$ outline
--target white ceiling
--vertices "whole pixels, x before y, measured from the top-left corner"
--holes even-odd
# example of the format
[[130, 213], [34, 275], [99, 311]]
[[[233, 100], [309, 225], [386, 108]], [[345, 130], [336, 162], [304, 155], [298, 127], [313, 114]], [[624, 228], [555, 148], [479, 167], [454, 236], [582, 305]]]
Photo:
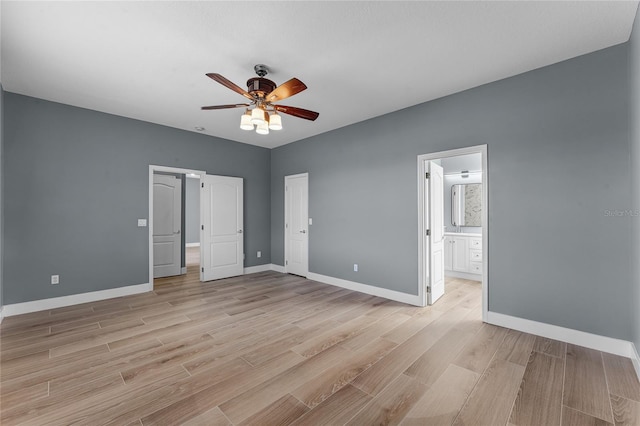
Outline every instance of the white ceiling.
[[[291, 2], [191, 2], [177, 1], [110, 2], [6, 1], [1, 2], [1, 79], [4, 90], [192, 131], [198, 126], [206, 127], [205, 134], [271, 148], [430, 100], [627, 41], [629, 37], [638, 2], [418, 2]], [[307, 90], [281, 103], [317, 111], [321, 116], [314, 122], [283, 115], [283, 130], [264, 136], [238, 129], [242, 109], [201, 111], [199, 106], [245, 102], [244, 98], [204, 76], [207, 72], [217, 72], [244, 88], [247, 79], [254, 76], [253, 64], [266, 63], [272, 71], [267, 77], [279, 84], [295, 76], [307, 84]]]

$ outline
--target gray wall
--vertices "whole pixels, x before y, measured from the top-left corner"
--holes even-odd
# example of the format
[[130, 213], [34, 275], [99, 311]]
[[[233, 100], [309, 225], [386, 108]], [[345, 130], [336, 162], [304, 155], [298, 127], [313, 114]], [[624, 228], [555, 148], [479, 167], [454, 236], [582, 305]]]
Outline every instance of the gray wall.
[[[313, 219], [309, 239], [310, 268], [312, 272], [417, 295], [418, 261], [416, 155], [481, 144], [488, 144], [489, 216], [489, 307], [491, 311], [626, 340], [633, 338], [628, 222], [605, 216], [605, 210], [629, 207], [630, 178], [628, 132], [628, 46], [623, 44], [303, 140], [272, 150], [271, 262], [283, 265], [283, 176], [309, 171], [309, 213]], [[360, 272], [352, 272], [352, 263], [359, 263]]]
[[[636, 14], [634, 26], [629, 44], [630, 62], [630, 121], [631, 162], [632, 176], [632, 188], [633, 208], [634, 212], [640, 212], [640, 9]], [[633, 323], [635, 328], [633, 338], [636, 348], [640, 351], [640, 217], [632, 215], [629, 219], [631, 222], [633, 243], [631, 252], [631, 264], [633, 268], [632, 282], [634, 286], [632, 297], [635, 316]]]
[[200, 222], [200, 192], [199, 179], [187, 178], [186, 180], [185, 203], [185, 229], [186, 243], [199, 243], [200, 239], [200, 232], [199, 228]]
[[[146, 218], [148, 214], [148, 164], [204, 170], [208, 173], [244, 177], [246, 267], [270, 262], [270, 237], [269, 150], [184, 131], [5, 92], [4, 106], [5, 120], [4, 174], [10, 178], [5, 180], [5, 240], [4, 303], [8, 304], [106, 289], [148, 282], [148, 228], [137, 228], [137, 218]], [[51, 274], [60, 274], [60, 285], [49, 285]], [[261, 260], [254, 257], [257, 250], [264, 252]]]

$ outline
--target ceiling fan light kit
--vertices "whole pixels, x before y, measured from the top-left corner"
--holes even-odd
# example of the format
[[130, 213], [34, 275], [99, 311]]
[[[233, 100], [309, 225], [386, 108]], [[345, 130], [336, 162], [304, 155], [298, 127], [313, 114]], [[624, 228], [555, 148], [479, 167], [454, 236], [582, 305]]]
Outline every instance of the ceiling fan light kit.
[[247, 92], [218, 73], [208, 73], [207, 76], [220, 84], [240, 94], [251, 101], [252, 103], [209, 106], [202, 107], [201, 110], [212, 110], [245, 107], [245, 113], [241, 116], [240, 129], [245, 130], [253, 130], [255, 125], [256, 133], [264, 135], [269, 134], [269, 130], [279, 130], [283, 129], [281, 117], [278, 112], [313, 121], [318, 117], [319, 113], [301, 108], [278, 105], [275, 102], [288, 98], [306, 89], [306, 85], [297, 78], [293, 78], [279, 86], [264, 77], [268, 72], [267, 66], [259, 64], [253, 67], [258, 77], [253, 77], [247, 81]]

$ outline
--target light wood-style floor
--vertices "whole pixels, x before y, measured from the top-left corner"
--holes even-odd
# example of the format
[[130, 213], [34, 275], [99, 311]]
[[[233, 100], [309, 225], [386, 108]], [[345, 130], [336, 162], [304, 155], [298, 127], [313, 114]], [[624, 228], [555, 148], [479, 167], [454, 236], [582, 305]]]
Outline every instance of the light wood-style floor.
[[157, 280], [155, 292], [4, 319], [0, 329], [1, 365], [0, 395], [2, 425], [25, 424], [44, 425], [99, 424], [277, 425], [372, 425], [376, 424], [435, 425], [575, 425], [640, 424], [640, 386], [628, 359], [481, 323], [481, 287], [472, 281], [452, 280], [447, 283], [447, 293], [434, 307], [418, 308], [275, 272], [261, 273], [200, 284], [196, 266], [190, 266], [188, 276]]

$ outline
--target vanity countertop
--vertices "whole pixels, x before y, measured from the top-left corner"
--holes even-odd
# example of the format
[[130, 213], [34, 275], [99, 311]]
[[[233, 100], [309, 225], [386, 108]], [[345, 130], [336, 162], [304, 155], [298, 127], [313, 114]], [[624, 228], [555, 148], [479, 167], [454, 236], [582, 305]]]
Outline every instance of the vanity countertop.
[[474, 233], [465, 233], [459, 232], [461, 233], [455, 232], [444, 232], [444, 235], [447, 236], [461, 236], [478, 237], [482, 237], [482, 234]]

